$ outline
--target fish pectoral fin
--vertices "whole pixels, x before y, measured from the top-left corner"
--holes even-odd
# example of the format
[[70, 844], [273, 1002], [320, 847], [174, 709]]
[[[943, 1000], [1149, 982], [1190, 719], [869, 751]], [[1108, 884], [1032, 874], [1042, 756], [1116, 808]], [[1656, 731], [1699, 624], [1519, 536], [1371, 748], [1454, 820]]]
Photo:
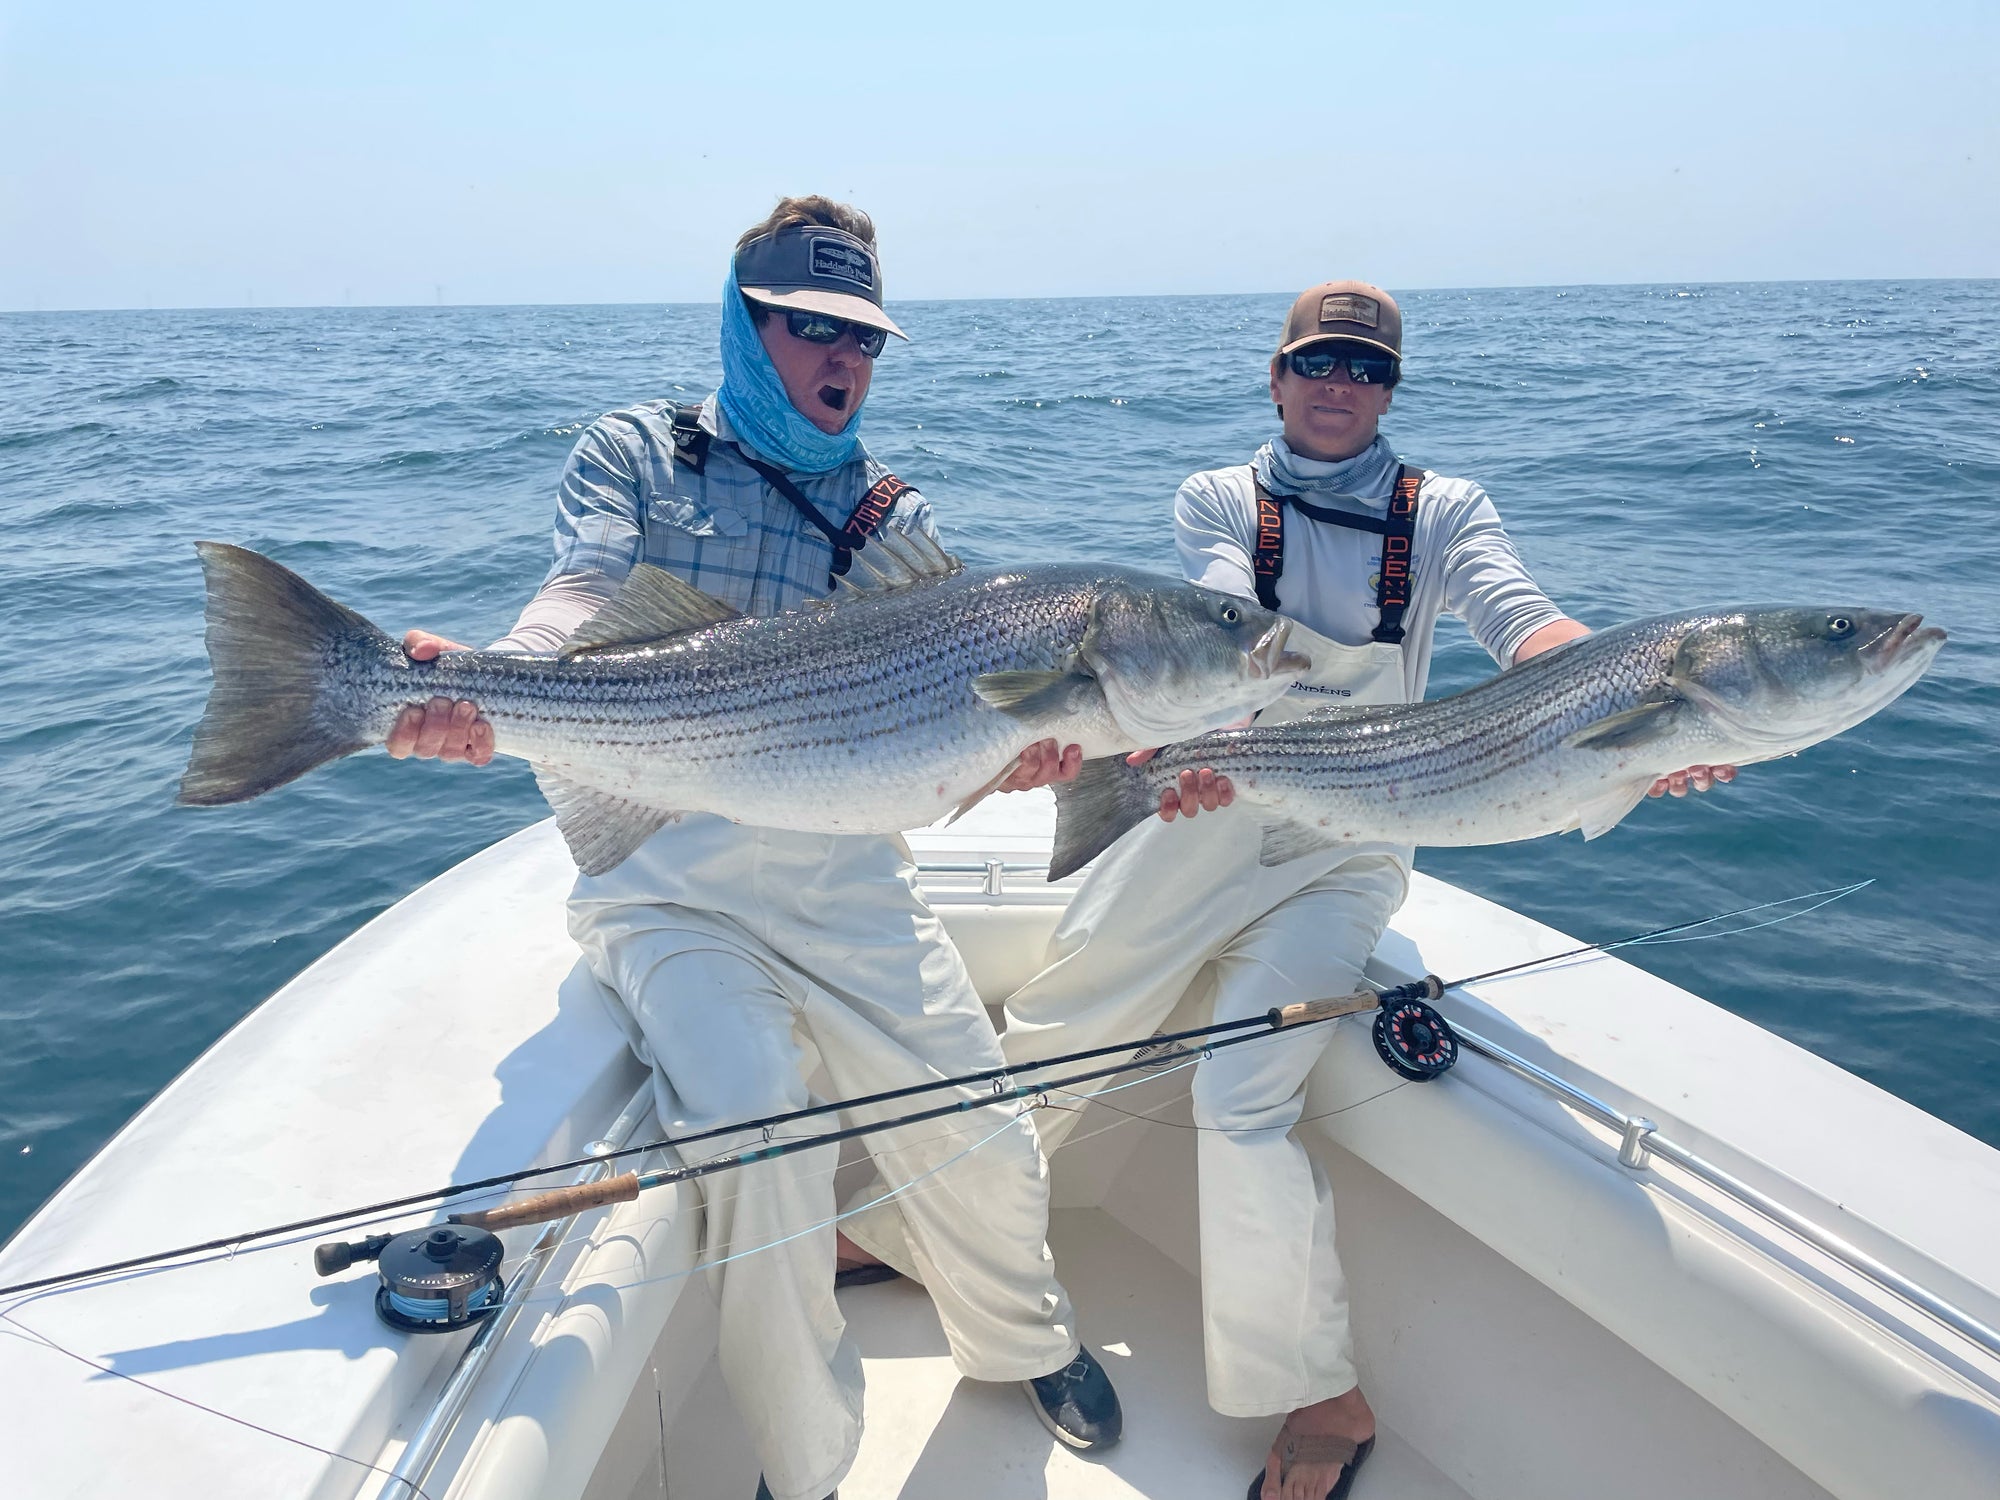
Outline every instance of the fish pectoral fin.
[[1098, 691], [1097, 680], [1085, 671], [1014, 670], [981, 674], [971, 683], [975, 694], [988, 705], [1018, 718], [1029, 719], [1070, 710], [1072, 695], [1080, 691]]
[[1570, 827], [1580, 829], [1586, 841], [1594, 839], [1610, 831], [1646, 797], [1655, 778], [1648, 778], [1620, 786], [1578, 808]]
[[566, 659], [591, 652], [654, 643], [738, 617], [740, 612], [661, 568], [643, 563], [634, 566], [615, 597], [567, 638], [558, 649], [558, 655]]
[[1574, 749], [1620, 750], [1643, 746], [1673, 733], [1679, 724], [1682, 711], [1687, 707], [1685, 700], [1675, 697], [1646, 702], [1598, 721], [1568, 736], [1563, 743]]
[[1331, 834], [1325, 829], [1293, 821], [1266, 825], [1263, 830], [1258, 863], [1268, 867], [1282, 864], [1315, 852], [1334, 847], [1346, 841]]
[[564, 779], [557, 772], [536, 766], [536, 781], [553, 812], [580, 874], [601, 875], [616, 867], [662, 826], [680, 815], [674, 810], [664, 810], [628, 801]]

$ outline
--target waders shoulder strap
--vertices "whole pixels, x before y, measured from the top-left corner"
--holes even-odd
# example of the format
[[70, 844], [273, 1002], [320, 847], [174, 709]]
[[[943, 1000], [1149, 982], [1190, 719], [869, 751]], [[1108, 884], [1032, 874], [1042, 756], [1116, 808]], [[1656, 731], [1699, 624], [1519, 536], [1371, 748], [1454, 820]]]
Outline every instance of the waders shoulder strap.
[[1381, 618], [1372, 636], [1375, 640], [1400, 645], [1404, 638], [1403, 618], [1410, 601], [1412, 546], [1423, 470], [1415, 465], [1402, 464], [1392, 494], [1383, 539], [1382, 562], [1376, 595]]
[[1381, 570], [1377, 578], [1376, 602], [1381, 618], [1371, 637], [1375, 641], [1400, 645], [1404, 638], [1403, 618], [1410, 600], [1412, 544], [1423, 470], [1415, 465], [1402, 464], [1384, 519], [1317, 505], [1298, 496], [1273, 494], [1253, 471], [1257, 516], [1253, 571], [1259, 602], [1267, 609], [1278, 610], [1277, 585], [1283, 566], [1284, 507], [1288, 504], [1312, 520], [1376, 534], [1383, 538]]
[[1265, 487], [1253, 468], [1252, 474], [1256, 505], [1256, 536], [1253, 560], [1253, 574], [1259, 602], [1264, 608], [1275, 611], [1279, 609], [1276, 587], [1283, 565], [1283, 536], [1284, 518], [1282, 500]]
[[829, 569], [829, 583], [849, 571], [853, 552], [862, 548], [879, 530], [899, 497], [914, 487], [887, 473], [862, 496], [844, 526], [836, 528], [784, 472], [734, 447], [739, 456], [797, 509], [802, 516], [824, 535], [834, 550]]
[[[752, 457], [735, 443], [727, 445], [797, 510], [806, 521], [822, 533], [834, 549], [829, 571], [829, 583], [849, 571], [853, 553], [878, 533], [899, 499], [915, 487], [887, 473], [862, 496], [843, 527], [836, 529], [788, 476], [774, 466]], [[700, 426], [701, 403], [678, 403], [674, 406], [671, 427], [676, 463], [684, 463], [696, 473], [702, 473], [713, 436]]]
[[671, 428], [675, 463], [685, 465], [697, 474], [703, 473], [711, 436], [699, 423], [701, 408], [700, 403], [676, 403], [672, 411]]

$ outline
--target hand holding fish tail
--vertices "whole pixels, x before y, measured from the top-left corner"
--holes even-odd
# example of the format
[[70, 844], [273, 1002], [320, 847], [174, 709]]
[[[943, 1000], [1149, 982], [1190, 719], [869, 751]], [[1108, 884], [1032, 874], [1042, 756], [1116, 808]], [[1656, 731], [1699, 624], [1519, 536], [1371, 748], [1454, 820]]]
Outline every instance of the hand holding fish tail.
[[[482, 766], [490, 762], [494, 753], [493, 730], [472, 702], [436, 696], [421, 704], [410, 704], [398, 715], [385, 741], [385, 749], [392, 758], [436, 759]], [[414, 661], [431, 661], [443, 652], [468, 651], [472, 648], [427, 631], [412, 629], [404, 635], [403, 650]]]
[[[1205, 767], [1198, 770], [1185, 769], [1180, 772], [1175, 785], [1161, 792], [1158, 816], [1164, 821], [1171, 822], [1178, 816], [1191, 819], [1203, 810], [1211, 812], [1230, 805], [1234, 799], [1234, 788], [1229, 778]], [[1159, 753], [1158, 747], [1133, 752], [1126, 757], [1127, 764], [1134, 767], [1143, 766]]]
[[1234, 799], [1233, 785], [1227, 776], [1220, 775], [1211, 768], [1204, 767], [1197, 769], [1182, 769], [1174, 785], [1161, 793], [1159, 816], [1162, 820], [1170, 822], [1177, 816], [1191, 819], [1202, 811], [1213, 812], [1230, 805]]

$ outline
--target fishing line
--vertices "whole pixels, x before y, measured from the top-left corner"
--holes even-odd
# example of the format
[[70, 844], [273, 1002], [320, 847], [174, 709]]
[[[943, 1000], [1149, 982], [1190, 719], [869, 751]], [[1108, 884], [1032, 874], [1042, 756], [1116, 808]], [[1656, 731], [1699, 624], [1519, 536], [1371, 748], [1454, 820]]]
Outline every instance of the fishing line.
[[[831, 1228], [891, 1200], [917, 1195], [922, 1184], [972, 1155], [1013, 1128], [1038, 1105], [1030, 1104], [978, 1141], [903, 1184], [889, 1189], [875, 1198], [784, 1237], [711, 1261], [701, 1260], [682, 1270], [628, 1282], [615, 1282], [606, 1277], [593, 1283], [624, 1290], [690, 1277], [697, 1272], [717, 1268], [784, 1245]], [[36, 1343], [101, 1373], [123, 1379], [139, 1388], [255, 1432], [394, 1478], [392, 1469], [308, 1441], [173, 1392], [66, 1347], [17, 1319], [13, 1313], [26, 1302], [0, 1310], [0, 1319]], [[1194, 1065], [1202, 1056], [1192, 1053], [1185, 1061], [1147, 1076], [1076, 1097], [1089, 1101]], [[532, 1291], [519, 1299], [520, 1305], [568, 1299], [569, 1291], [553, 1287], [546, 1292]], [[432, 1500], [427, 1491], [406, 1478], [399, 1480], [423, 1500]], [[1118, 1122], [1079, 1139], [1093, 1139], [1122, 1124]], [[925, 1142], [971, 1131], [943, 1131]], [[1137, 1120], [1143, 1118], [1128, 1111], [1116, 1111]], [[231, 1258], [217, 1255], [210, 1260]], [[511, 1293], [505, 1300], [513, 1303]]]
[[[1414, 1080], [1401, 1079], [1384, 1089], [1345, 1105], [1288, 1123], [1257, 1127], [1220, 1127], [1164, 1120], [1153, 1115], [1134, 1112], [1106, 1103], [1094, 1096], [1075, 1096], [1102, 1104], [1104, 1108], [1131, 1120], [1193, 1132], [1222, 1134], [1234, 1136], [1277, 1131], [1288, 1131], [1302, 1125], [1334, 1117], [1385, 1097], [1411, 1085]], [[1163, 1109], [1192, 1096], [1183, 1092], [1156, 1107]]]
[[[219, 1247], [200, 1247], [211, 1253], [181, 1252], [196, 1258], [179, 1259], [171, 1252], [141, 1265], [122, 1268], [137, 1276], [227, 1262], [238, 1258], [282, 1249], [313, 1241], [329, 1226], [321, 1224], [309, 1230], [255, 1244], [248, 1243], [252, 1236], [226, 1242]], [[416, 1217], [406, 1212], [371, 1214], [366, 1210], [356, 1210], [336, 1221], [346, 1232], [386, 1225]], [[0, 1315], [8, 1315], [45, 1298], [60, 1294], [66, 1281], [35, 1290], [8, 1305]], [[904, 1149], [971, 1133], [971, 1126], [943, 1130], [908, 1143]], [[511, 1196], [512, 1189], [498, 1188], [468, 1195], [463, 1203], [498, 1202]], [[806, 1175], [807, 1181], [836, 1175], [843, 1167], [839, 1164]], [[112, 1285], [132, 1277], [108, 1278], [98, 1285]], [[38, 1339], [47, 1337], [21, 1323], [21, 1328]], [[758, 1194], [779, 1190], [772, 1187], [752, 1189]], [[722, 1159], [728, 1153], [720, 1153], [714, 1159]]]
[[[1748, 906], [1693, 921], [1674, 924], [1632, 937], [1608, 942], [1585, 945], [1560, 953], [1526, 961], [1445, 983], [1444, 988], [1451, 989], [1588, 954], [1666, 940], [1691, 941], [1730, 936], [1774, 925], [1808, 914], [1874, 884], [1874, 878], [1850, 885]], [[1782, 917], [1741, 929], [1705, 935], [1701, 938], [1673, 939], [1669, 936], [1741, 916], [1802, 901], [1817, 901], [1815, 905]]]
[[[221, 1250], [234, 1251], [255, 1242], [339, 1224], [378, 1219], [417, 1206], [514, 1186], [530, 1179], [666, 1148], [676, 1149], [725, 1136], [763, 1130], [843, 1111], [851, 1111], [950, 1088], [966, 1088], [1116, 1054], [1128, 1055], [1119, 1065], [1037, 1085], [1026, 1085], [877, 1123], [800, 1139], [811, 1144], [830, 1144], [870, 1133], [1115, 1074], [1133, 1066], [1130, 1053], [1202, 1038], [1208, 1050], [1263, 1038], [1218, 1034], [1264, 1028], [1264, 1036], [1318, 1023], [1321, 1018], [1284, 1024], [1275, 1012], [1109, 1044], [1020, 1065], [1002, 1065], [712, 1129], [483, 1178], [66, 1273], [0, 1287], [0, 1297], [29, 1292]], [[1384, 1018], [1399, 1001], [1406, 1011], [1423, 1008], [1418, 997], [1438, 998], [1444, 991], [1597, 952], [1654, 942], [1740, 916], [1811, 900], [1817, 905], [1742, 930], [1751, 931], [1806, 914], [1873, 884], [1869, 881], [1745, 907], [1621, 939], [1586, 945], [1447, 982], [1433, 976], [1383, 992]], [[789, 1143], [728, 1159], [738, 1165], [804, 1147]], [[695, 1177], [728, 1168], [728, 1162], [684, 1174]], [[1384, 1046], [1384, 1058], [1404, 1072]]]
[[[1661, 944], [1701, 941], [1740, 935], [1770, 927], [1814, 912], [1874, 883], [1872, 878], [1845, 887], [1793, 898], [1793, 901], [1811, 900], [1815, 897], [1824, 897], [1802, 910], [1749, 925], [1720, 932], [1677, 937], [1671, 936], [1648, 937], [1613, 946], [1629, 946], [1643, 943], [1656, 945]], [[1742, 915], [1790, 903], [1786, 902], [1771, 902], [1746, 908], [1728, 915]]]
[[[17, 1320], [10, 1309], [0, 1310], [0, 1318], [40, 1345], [102, 1374], [124, 1380], [141, 1389], [220, 1419], [324, 1456], [359, 1466], [388, 1478], [395, 1477], [391, 1469], [323, 1446], [205, 1404], [193, 1398], [171, 1391], [67, 1348]], [[423, 1500], [433, 1500], [428, 1492], [407, 1480], [401, 1480]]]
[[[10, 1296], [220, 1250], [234, 1251], [250, 1242], [390, 1216], [397, 1211], [496, 1188], [505, 1189], [529, 1179], [668, 1148], [676, 1149], [729, 1135], [770, 1131], [781, 1125], [946, 1089], [998, 1083], [1016, 1074], [1038, 1073], [1071, 1062], [1129, 1053], [1144, 1045], [1212, 1037], [1217, 1032], [1273, 1027], [1269, 1014], [1186, 1029], [1182, 1032], [1105, 1045], [1015, 1067], [1003, 1065], [851, 1099], [837, 1100], [754, 1120], [728, 1124], [690, 1134], [510, 1172], [127, 1259], [87, 1269], [0, 1287], [0, 1296]], [[989, 1105], [1015, 1101], [1059, 1084], [1089, 1081], [1129, 1069], [1130, 1060], [1047, 1084], [1004, 1089], [891, 1119], [771, 1144], [760, 1151], [719, 1157], [697, 1167], [673, 1169], [680, 1174], [660, 1182], [703, 1176], [729, 1167]], [[1210, 1045], [1221, 1046], [1257, 1038], [1237, 1036]]]
[[[607, 1277], [593, 1279], [593, 1285], [603, 1285], [622, 1290], [667, 1282], [726, 1265], [831, 1228], [885, 1203], [933, 1190], [917, 1187], [1007, 1133], [1037, 1108], [1056, 1106], [1030, 1103], [989, 1134], [901, 1186], [888, 1189], [879, 1196], [781, 1238], [714, 1260], [700, 1260], [686, 1268], [632, 1281], [614, 1281]], [[1192, 1054], [1184, 1061], [1152, 1075], [1076, 1096], [1090, 1102], [1194, 1065], [1202, 1060], [1201, 1054]], [[569, 1297], [568, 1291], [555, 1288], [527, 1293], [523, 1305], [539, 1300], [556, 1300]], [[1116, 1111], [1137, 1120], [1145, 1118], [1128, 1111]], [[1092, 1132], [1088, 1139], [1104, 1132]]]

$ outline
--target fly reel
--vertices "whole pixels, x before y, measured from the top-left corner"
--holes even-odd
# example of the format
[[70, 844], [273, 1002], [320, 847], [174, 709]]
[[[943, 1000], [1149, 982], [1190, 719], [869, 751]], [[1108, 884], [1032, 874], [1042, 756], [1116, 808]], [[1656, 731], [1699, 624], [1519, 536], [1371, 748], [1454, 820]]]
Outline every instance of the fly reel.
[[1385, 992], [1373, 1026], [1373, 1040], [1378, 1053], [1395, 1072], [1412, 1081], [1426, 1082], [1436, 1079], [1457, 1063], [1460, 1043], [1447, 1020], [1427, 1000], [1438, 998], [1443, 986], [1429, 977], [1421, 981]]
[[328, 1277], [358, 1261], [376, 1260], [380, 1277], [374, 1303], [379, 1317], [392, 1328], [409, 1333], [453, 1332], [470, 1326], [499, 1307], [506, 1289], [499, 1270], [505, 1253], [499, 1237], [486, 1230], [462, 1224], [450, 1224], [393, 1235], [379, 1235], [354, 1243], [333, 1242], [317, 1246], [313, 1257], [317, 1274]]

